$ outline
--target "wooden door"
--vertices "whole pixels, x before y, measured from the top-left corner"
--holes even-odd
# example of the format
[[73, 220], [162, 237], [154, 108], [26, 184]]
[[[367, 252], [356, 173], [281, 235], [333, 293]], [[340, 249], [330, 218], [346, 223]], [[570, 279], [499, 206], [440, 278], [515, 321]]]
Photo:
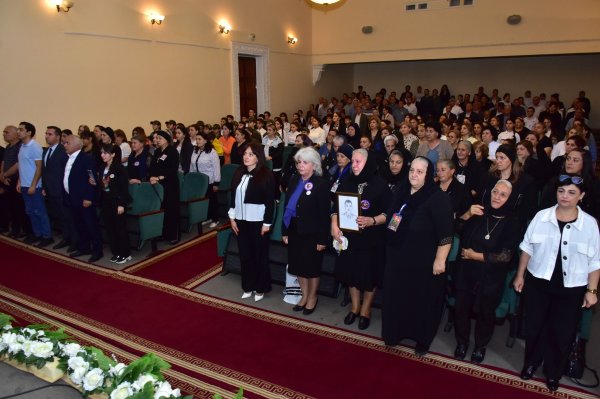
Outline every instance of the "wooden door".
[[240, 116], [248, 116], [249, 109], [254, 109], [258, 115], [257, 104], [257, 91], [256, 87], [257, 83], [256, 76], [256, 59], [252, 57], [239, 56], [238, 59], [239, 70]]

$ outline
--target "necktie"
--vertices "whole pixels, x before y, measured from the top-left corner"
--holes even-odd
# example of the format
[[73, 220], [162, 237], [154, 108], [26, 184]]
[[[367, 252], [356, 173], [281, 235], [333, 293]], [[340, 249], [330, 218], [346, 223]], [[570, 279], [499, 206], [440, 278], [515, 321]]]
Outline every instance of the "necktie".
[[46, 165], [51, 156], [52, 152], [52, 148], [49, 148], [47, 157], [46, 158]]

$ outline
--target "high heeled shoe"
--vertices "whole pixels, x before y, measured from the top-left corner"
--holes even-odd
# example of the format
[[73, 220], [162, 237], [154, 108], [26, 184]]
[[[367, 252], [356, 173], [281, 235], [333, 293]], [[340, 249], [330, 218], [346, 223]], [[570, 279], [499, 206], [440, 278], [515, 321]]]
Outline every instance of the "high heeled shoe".
[[296, 305], [291, 309], [295, 312], [299, 312], [304, 310], [305, 309], [305, 305]]
[[316, 308], [318, 304], [318, 299], [317, 299], [313, 308], [311, 309], [310, 309], [306, 307], [304, 308], [303, 313], [305, 315], [309, 315], [313, 313]]

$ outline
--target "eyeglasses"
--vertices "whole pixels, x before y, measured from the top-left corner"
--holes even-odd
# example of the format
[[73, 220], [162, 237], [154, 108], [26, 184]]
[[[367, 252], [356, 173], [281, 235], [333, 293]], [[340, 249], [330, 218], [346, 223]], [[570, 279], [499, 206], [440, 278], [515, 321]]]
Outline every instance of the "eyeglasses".
[[577, 185], [583, 183], [583, 178], [578, 176], [562, 175], [559, 176], [559, 181], [562, 182], [564, 182], [570, 179], [572, 183]]

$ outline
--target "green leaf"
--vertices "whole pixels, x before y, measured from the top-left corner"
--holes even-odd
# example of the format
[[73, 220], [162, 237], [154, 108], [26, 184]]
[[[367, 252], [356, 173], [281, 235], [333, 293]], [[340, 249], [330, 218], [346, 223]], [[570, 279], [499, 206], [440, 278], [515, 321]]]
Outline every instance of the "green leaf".
[[25, 327], [26, 328], [27, 328], [35, 330], [49, 330], [51, 327], [49, 325], [41, 324], [32, 324]]
[[105, 355], [102, 350], [94, 347], [85, 347], [86, 351], [94, 358], [97, 364], [97, 367], [101, 369], [105, 372], [109, 370], [111, 366], [115, 364], [114, 360]]
[[7, 314], [1, 313], [0, 314], [0, 329], [1, 329], [7, 325], [11, 324], [11, 323], [16, 320], [11, 316]]
[[71, 339], [69, 335], [64, 332], [64, 329], [53, 330], [48, 330], [44, 331], [45, 336], [51, 340], [56, 341], [60, 341], [60, 342]]
[[236, 399], [243, 399], [243, 390], [244, 389], [240, 388], [237, 393], [235, 397], [233, 398]]
[[131, 363], [124, 371], [122, 375], [118, 378], [117, 385], [124, 381], [136, 381], [142, 374], [151, 374], [160, 381], [164, 380], [164, 376], [162, 374], [162, 370], [170, 369], [171, 365], [159, 357], [151, 353], [145, 355]]

